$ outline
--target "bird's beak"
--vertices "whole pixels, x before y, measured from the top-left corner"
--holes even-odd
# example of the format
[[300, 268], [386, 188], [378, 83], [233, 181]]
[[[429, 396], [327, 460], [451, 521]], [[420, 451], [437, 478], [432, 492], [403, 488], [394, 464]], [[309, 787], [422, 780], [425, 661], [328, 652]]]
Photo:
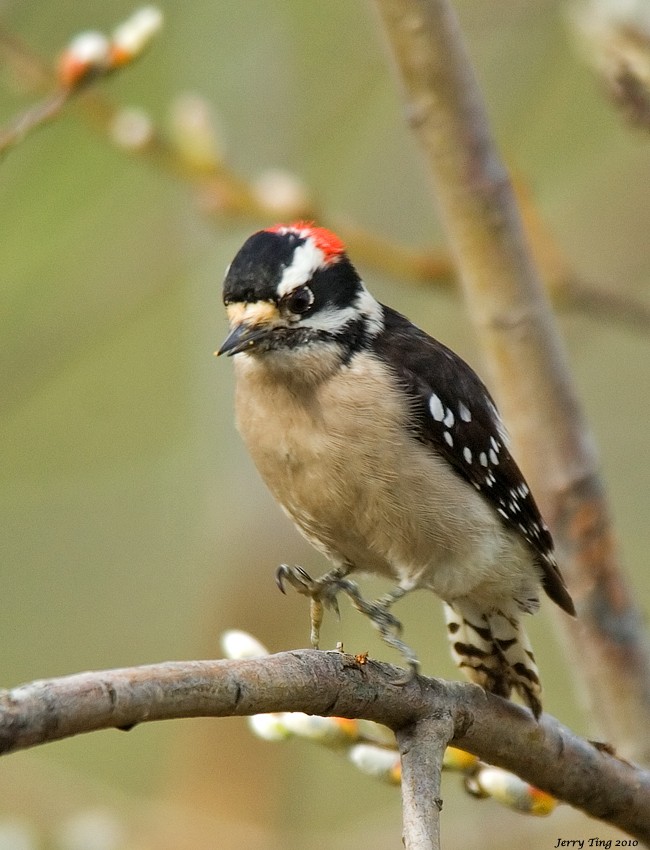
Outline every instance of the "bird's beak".
[[217, 356], [224, 354], [230, 356], [245, 351], [254, 346], [256, 342], [266, 337], [273, 328], [279, 315], [276, 305], [271, 302], [262, 301], [251, 303], [234, 303], [227, 306], [227, 312], [231, 328], [227, 337], [217, 352]]
[[256, 342], [267, 335], [270, 329], [268, 326], [256, 327], [257, 326], [242, 323], [233, 327], [224, 342], [216, 353], [218, 357], [223, 354], [230, 356], [246, 350], [255, 345]]

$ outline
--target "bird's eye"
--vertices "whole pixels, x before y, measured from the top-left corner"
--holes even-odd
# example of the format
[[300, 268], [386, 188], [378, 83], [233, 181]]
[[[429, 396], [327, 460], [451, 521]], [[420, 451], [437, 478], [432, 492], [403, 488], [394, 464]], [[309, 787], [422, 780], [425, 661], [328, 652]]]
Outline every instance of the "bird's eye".
[[287, 295], [285, 302], [287, 308], [291, 313], [298, 314], [303, 314], [309, 310], [314, 301], [314, 296], [312, 290], [307, 286], [302, 286]]

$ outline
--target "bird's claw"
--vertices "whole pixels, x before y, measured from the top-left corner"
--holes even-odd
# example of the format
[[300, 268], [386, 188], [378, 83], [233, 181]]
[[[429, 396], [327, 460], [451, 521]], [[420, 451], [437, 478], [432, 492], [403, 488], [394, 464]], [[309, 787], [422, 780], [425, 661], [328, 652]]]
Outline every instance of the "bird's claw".
[[283, 594], [286, 594], [285, 581], [288, 581], [298, 592], [309, 595], [307, 588], [314, 583], [307, 572], [302, 568], [298, 566], [291, 567], [286, 564], [282, 564], [277, 568], [275, 576], [277, 586]]
[[312, 601], [317, 602], [328, 608], [332, 609], [338, 614], [339, 612], [336, 595], [343, 588], [339, 583], [339, 576], [333, 573], [328, 573], [320, 578], [314, 579], [301, 566], [291, 566], [283, 564], [276, 569], [276, 583], [282, 593], [286, 593], [285, 582], [289, 583], [298, 593], [309, 597]]
[[398, 686], [404, 686], [409, 684], [416, 679], [419, 674], [420, 666], [419, 660], [410, 647], [401, 641], [398, 641], [390, 645], [399, 650], [407, 662], [408, 666], [401, 675], [392, 681], [392, 684]]
[[345, 568], [337, 568], [314, 580], [302, 567], [283, 564], [276, 570], [276, 582], [280, 590], [285, 593], [285, 582], [291, 585], [297, 592], [310, 598], [311, 645], [318, 649], [320, 628], [325, 608], [330, 609], [339, 614], [337, 595], [340, 591], [349, 596], [354, 606], [367, 617], [379, 632], [384, 642], [396, 649], [404, 658], [410, 669], [393, 684], [401, 685], [408, 684], [419, 672], [419, 661], [413, 650], [400, 639], [402, 628], [402, 622], [389, 611], [390, 606], [407, 592], [399, 587], [380, 599], [370, 602], [363, 598], [356, 583], [347, 578]]
[[346, 580], [343, 569], [336, 569], [317, 579], [313, 579], [302, 567], [281, 564], [276, 571], [276, 582], [280, 590], [285, 593], [285, 582], [289, 583], [297, 592], [310, 598], [310, 639], [313, 647], [318, 649], [320, 630], [323, 618], [324, 609], [331, 609], [340, 617], [338, 602], [336, 597], [338, 592], [342, 590], [349, 592], [348, 586], [356, 588], [354, 584]]

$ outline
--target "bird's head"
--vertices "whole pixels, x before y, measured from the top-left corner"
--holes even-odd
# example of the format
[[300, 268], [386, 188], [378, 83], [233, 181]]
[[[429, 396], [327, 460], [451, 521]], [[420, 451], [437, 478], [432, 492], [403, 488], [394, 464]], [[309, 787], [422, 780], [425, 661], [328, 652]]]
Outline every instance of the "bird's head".
[[261, 355], [278, 350], [286, 351], [325, 342], [339, 344], [348, 350], [382, 330], [382, 308], [367, 290], [348, 258], [342, 241], [330, 231], [307, 223], [299, 222], [291, 225], [279, 225], [253, 234], [243, 245], [227, 270], [223, 290], [223, 298], [230, 325], [230, 333], [217, 353], [232, 355], [244, 352]]

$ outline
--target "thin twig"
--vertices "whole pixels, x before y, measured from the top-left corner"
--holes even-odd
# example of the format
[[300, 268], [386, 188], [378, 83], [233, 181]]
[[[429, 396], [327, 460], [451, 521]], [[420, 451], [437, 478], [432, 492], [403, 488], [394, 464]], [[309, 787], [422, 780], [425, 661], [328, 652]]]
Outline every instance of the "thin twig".
[[650, 774], [581, 739], [547, 714], [536, 722], [528, 710], [485, 692], [476, 685], [419, 677], [403, 685], [403, 670], [367, 660], [363, 665], [344, 653], [302, 650], [246, 660], [170, 662], [139, 667], [83, 673], [62, 678], [37, 681], [0, 693], [0, 753], [7, 753], [99, 729], [129, 729], [140, 723], [174, 718], [240, 716], [277, 711], [302, 711], [310, 714], [370, 719], [388, 726], [408, 740], [407, 726], [426, 721], [439, 725], [440, 736], [446, 740], [452, 727], [454, 744], [493, 764], [519, 774], [524, 780], [595, 817], [603, 819], [641, 840], [650, 841]]
[[58, 117], [70, 99], [72, 90], [66, 89], [60, 89], [40, 102], [21, 113], [6, 127], [0, 133], [0, 158], [11, 148], [22, 142], [31, 132]]
[[54, 72], [52, 67], [48, 64], [19, 37], [0, 26], [0, 57], [3, 65], [22, 88], [33, 93], [43, 93], [51, 89], [54, 79]]
[[491, 137], [485, 107], [449, 0], [376, 0], [405, 93], [411, 124], [424, 150], [467, 299], [469, 310], [487, 357], [495, 389], [514, 439], [520, 462], [553, 529], [563, 569], [576, 600], [580, 619], [570, 624], [563, 618], [574, 654], [573, 667], [588, 692], [593, 723], [629, 757], [650, 763], [650, 738], [642, 731], [650, 728], [650, 650], [641, 617], [617, 557], [593, 439], [581, 409], [559, 333], [527, 246], [510, 180]]
[[632, 297], [614, 290], [595, 286], [591, 283], [574, 276], [567, 276], [561, 298], [569, 306], [595, 318], [601, 319], [610, 323], [617, 322], [623, 326], [645, 332], [650, 331], [650, 304], [646, 304]]

